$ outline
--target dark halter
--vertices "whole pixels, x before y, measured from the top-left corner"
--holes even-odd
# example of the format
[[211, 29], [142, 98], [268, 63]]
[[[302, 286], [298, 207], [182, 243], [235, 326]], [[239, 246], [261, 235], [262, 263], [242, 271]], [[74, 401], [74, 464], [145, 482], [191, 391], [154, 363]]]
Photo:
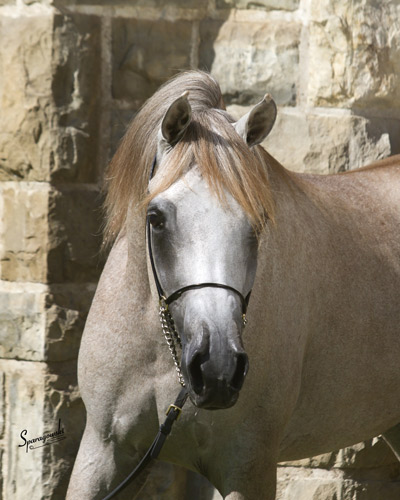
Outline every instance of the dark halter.
[[[102, 500], [110, 500], [129, 485], [146, 467], [152, 460], [157, 458], [163, 446], [166, 439], [170, 433], [174, 422], [178, 419], [181, 413], [188, 396], [187, 387], [183, 387], [180, 391], [174, 403], [170, 405], [166, 413], [167, 417], [162, 425], [160, 425], [159, 430], [152, 444], [142, 459], [132, 472], [111, 492]], [[163, 290], [156, 271], [152, 249], [151, 240], [151, 227], [148, 217], [146, 223], [148, 246], [148, 250], [154, 279], [159, 297], [160, 304], [163, 303], [166, 307], [180, 297], [187, 291], [209, 287], [226, 289], [237, 294], [241, 301], [242, 309], [242, 313], [244, 321], [250, 297], [251, 291], [244, 297], [242, 293], [228, 285], [210, 282], [188, 285], [177, 290], [167, 297], [165, 297]], [[156, 164], [156, 155], [152, 164], [149, 181], [152, 179]]]

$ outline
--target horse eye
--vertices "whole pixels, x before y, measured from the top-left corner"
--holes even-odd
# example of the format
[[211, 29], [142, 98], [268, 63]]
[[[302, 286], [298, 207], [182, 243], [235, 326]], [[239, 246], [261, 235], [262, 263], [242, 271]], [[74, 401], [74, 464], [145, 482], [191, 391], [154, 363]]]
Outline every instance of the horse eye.
[[165, 222], [165, 218], [163, 214], [158, 212], [152, 212], [148, 214], [148, 218], [149, 222], [154, 229], [162, 229], [164, 226]]

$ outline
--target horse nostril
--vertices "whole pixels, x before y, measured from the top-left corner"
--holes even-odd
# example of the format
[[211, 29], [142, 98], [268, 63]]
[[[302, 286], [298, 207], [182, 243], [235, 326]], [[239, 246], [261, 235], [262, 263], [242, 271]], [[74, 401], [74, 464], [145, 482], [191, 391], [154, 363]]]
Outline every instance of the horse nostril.
[[204, 387], [204, 383], [203, 376], [201, 368], [201, 354], [196, 354], [192, 360], [189, 365], [189, 371], [191, 380], [191, 384], [193, 389], [196, 394], [200, 395]]
[[235, 372], [231, 381], [231, 387], [238, 391], [240, 390], [243, 384], [246, 375], [248, 370], [248, 358], [245, 353], [237, 354], [236, 361], [236, 367]]

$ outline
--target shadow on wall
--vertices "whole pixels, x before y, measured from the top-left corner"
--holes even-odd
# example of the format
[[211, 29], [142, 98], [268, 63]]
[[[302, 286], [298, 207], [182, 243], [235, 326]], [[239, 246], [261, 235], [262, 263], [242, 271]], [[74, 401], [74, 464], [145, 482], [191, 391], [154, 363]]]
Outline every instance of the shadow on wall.
[[372, 121], [369, 112], [357, 111], [357, 114], [366, 118], [370, 119], [367, 123], [366, 129], [368, 136], [372, 139], [371, 143], [376, 143], [383, 134], [387, 134], [389, 139], [391, 155], [395, 155], [400, 154], [400, 121], [397, 119], [384, 117], [380, 118], [373, 117]]
[[[200, 20], [194, 21], [179, 19], [173, 21], [164, 19], [154, 20], [146, 20], [127, 18], [116, 18], [112, 20], [112, 93], [111, 156], [113, 155], [129, 123], [143, 104], [161, 85], [178, 72], [191, 69], [201, 69], [207, 71], [211, 69], [215, 57], [214, 42], [217, 37], [221, 27], [229, 16], [230, 10], [225, 8], [218, 14], [218, 20], [210, 19], [205, 11]], [[192, 2], [198, 9], [198, 2], [193, 1], [184, 6], [190, 7]]]

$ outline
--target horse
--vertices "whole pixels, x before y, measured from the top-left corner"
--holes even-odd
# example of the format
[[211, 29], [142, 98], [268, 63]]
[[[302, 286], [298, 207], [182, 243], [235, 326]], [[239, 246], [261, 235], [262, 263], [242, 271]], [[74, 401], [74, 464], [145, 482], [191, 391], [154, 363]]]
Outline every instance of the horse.
[[[87, 413], [86, 425], [70, 481], [67, 500], [103, 499], [143, 457], [182, 381], [190, 397], [159, 458], [204, 475], [227, 500], [275, 499], [277, 463], [309, 457], [344, 447], [388, 431], [387, 438], [396, 453], [400, 454], [400, 304], [400, 155], [354, 171], [324, 176], [295, 173], [284, 168], [260, 146], [274, 125], [277, 107], [268, 94], [237, 122], [226, 112], [220, 87], [210, 74], [193, 70], [179, 74], [162, 86], [144, 105], [132, 121], [109, 167], [107, 178], [105, 242], [111, 247], [89, 314], [81, 342], [78, 363], [78, 383]], [[172, 360], [159, 323], [159, 301], [172, 317], [183, 348]], [[132, 498], [139, 492], [147, 478], [145, 472], [118, 498]]]

